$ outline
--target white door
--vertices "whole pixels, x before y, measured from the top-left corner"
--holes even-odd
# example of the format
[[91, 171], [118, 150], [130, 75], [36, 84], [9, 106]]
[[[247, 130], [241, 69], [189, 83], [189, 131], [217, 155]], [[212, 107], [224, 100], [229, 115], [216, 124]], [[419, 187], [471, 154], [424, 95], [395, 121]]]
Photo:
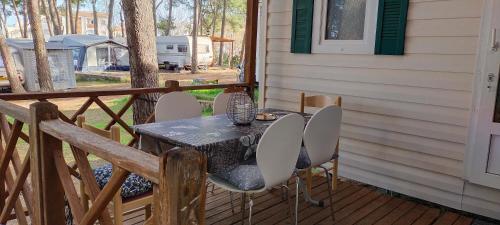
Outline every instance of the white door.
[[491, 187], [500, 189], [500, 86], [499, 88], [500, 58], [500, 1], [496, 0], [487, 0], [484, 7], [480, 39], [480, 48], [478, 60], [477, 70], [476, 100], [473, 115], [473, 121], [471, 133], [470, 132], [471, 140], [468, 150], [467, 168], [469, 181]]

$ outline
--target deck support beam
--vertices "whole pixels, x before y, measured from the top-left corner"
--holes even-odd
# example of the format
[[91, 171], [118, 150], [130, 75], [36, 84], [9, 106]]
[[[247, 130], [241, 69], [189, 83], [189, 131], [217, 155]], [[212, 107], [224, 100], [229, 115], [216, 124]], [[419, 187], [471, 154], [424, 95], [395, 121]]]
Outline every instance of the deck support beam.
[[245, 55], [244, 57], [245, 61], [244, 63], [245, 81], [248, 85], [248, 91], [249, 95], [253, 98], [254, 94], [256, 78], [256, 61], [257, 39], [258, 18], [259, 0], [247, 0], [247, 16], [246, 20]]

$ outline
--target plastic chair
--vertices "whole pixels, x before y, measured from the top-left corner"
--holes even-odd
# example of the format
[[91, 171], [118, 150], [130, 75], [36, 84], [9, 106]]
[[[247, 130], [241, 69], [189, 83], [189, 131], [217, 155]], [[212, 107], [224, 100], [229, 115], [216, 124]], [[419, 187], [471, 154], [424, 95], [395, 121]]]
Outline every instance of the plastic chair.
[[[333, 199], [331, 180], [332, 175], [330, 175], [329, 170], [323, 164], [331, 161], [332, 157], [335, 157], [336, 147], [339, 139], [342, 114], [342, 109], [338, 106], [327, 106], [321, 109], [313, 115], [305, 127], [303, 139], [304, 145], [304, 149], [301, 149], [306, 153], [301, 152], [298, 163], [298, 169], [310, 170], [311, 168], [318, 167], [323, 169], [325, 173], [325, 177], [327, 178], [330, 206], [332, 219], [334, 220]], [[305, 194], [306, 198], [309, 202], [313, 202], [310, 197], [310, 193], [309, 189]]]
[[230, 97], [232, 93], [240, 92], [244, 92], [244, 88], [240, 87], [236, 87], [232, 88], [226, 88], [223, 93], [218, 94], [214, 99], [213, 104], [213, 115], [218, 115], [225, 114], [226, 112], [227, 105], [229, 101]]
[[[216, 185], [231, 192], [242, 193], [241, 215], [242, 219], [241, 221], [244, 225], [245, 206], [247, 195], [249, 198], [249, 222], [251, 225], [252, 219], [252, 209], [253, 205], [252, 194], [265, 191], [279, 185], [288, 189], [286, 184], [295, 171], [295, 167], [301, 147], [304, 124], [304, 118], [297, 114], [289, 114], [279, 119], [269, 126], [261, 138], [257, 147], [255, 162], [241, 165], [231, 170], [224, 174], [209, 175], [209, 180]], [[294, 215], [290, 201], [291, 195], [287, 190], [290, 216]], [[298, 201], [296, 201], [295, 224], [297, 224], [297, 217]], [[297, 183], [296, 196], [298, 196], [298, 181]]]
[[[318, 95], [306, 96], [303, 91], [300, 95], [300, 109], [299, 107], [300, 112], [304, 113], [306, 107], [310, 107], [318, 109], [330, 105], [336, 105], [340, 107], [342, 106], [342, 98], [339, 96], [335, 98], [328, 96], [322, 95]], [[339, 146], [337, 142], [334, 156], [331, 161], [333, 165], [331, 171], [333, 176], [332, 181], [332, 190], [336, 190], [338, 186], [338, 164]], [[307, 170], [306, 173], [307, 181], [307, 187], [309, 192], [311, 192], [312, 182], [312, 170]]]
[[202, 106], [200, 105], [195, 97], [184, 92], [170, 92], [160, 97], [155, 107], [155, 121], [157, 122], [184, 119], [199, 117], [202, 115]]

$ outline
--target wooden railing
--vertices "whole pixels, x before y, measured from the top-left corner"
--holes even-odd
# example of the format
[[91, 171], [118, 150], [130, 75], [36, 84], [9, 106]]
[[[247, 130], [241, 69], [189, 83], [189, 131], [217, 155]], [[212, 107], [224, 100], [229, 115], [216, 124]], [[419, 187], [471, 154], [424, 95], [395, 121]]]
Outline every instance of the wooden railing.
[[[8, 94], [1, 94], [0, 99], [8, 101], [19, 100], [33, 100], [49, 102], [54, 99], [83, 98], [88, 98], [71, 116], [67, 116], [63, 113], [59, 111], [59, 117], [64, 121], [73, 124], [75, 124], [77, 116], [86, 112], [93, 103], [97, 104], [111, 119], [106, 125], [104, 129], [109, 130], [114, 124], [118, 124], [133, 137], [127, 145], [131, 146], [136, 143], [138, 139], [137, 135], [133, 131], [130, 127], [122, 118], [128, 110], [139, 97], [140, 95], [145, 94], [158, 93], [162, 94], [174, 91], [203, 90], [206, 89], [231, 88], [238, 87], [248, 87], [245, 83], [222, 84], [206, 85], [184, 86], [179, 86], [179, 82], [170, 80], [165, 82], [165, 87], [157, 88], [138, 88], [116, 89], [112, 89], [88, 91], [62, 91], [47, 93], [40, 92], [36, 93]], [[115, 112], [99, 98], [108, 96], [129, 96], [128, 100], [121, 109]], [[146, 122], [150, 122], [154, 120], [154, 116], [152, 113]]]
[[[104, 128], [108, 129], [115, 124], [119, 124], [133, 137], [129, 145], [132, 146], [138, 139], [122, 117], [134, 102], [141, 94], [221, 88], [245, 87], [245, 84], [206, 85], [179, 87], [177, 82], [167, 81], [164, 88], [141, 88], [114, 90], [56, 92], [47, 93], [5, 94], [0, 96], [0, 225], [16, 218], [19, 225], [28, 225], [27, 215], [33, 225], [64, 224], [64, 200], [69, 203], [75, 224], [94, 224], [97, 220], [104, 225], [112, 224], [112, 219], [105, 209], [129, 173], [135, 173], [146, 178], [154, 183], [154, 197], [153, 216], [146, 223], [151, 224], [204, 224], [204, 193], [206, 161], [203, 155], [194, 150], [175, 150], [161, 156], [155, 156], [144, 153], [128, 146], [112, 142], [99, 136], [74, 126], [77, 116], [83, 114], [94, 102], [112, 118]], [[118, 169], [114, 170], [110, 182], [102, 190], [98, 187], [87, 157], [88, 152], [111, 163]], [[67, 116], [60, 111], [56, 105], [49, 102], [53, 99], [82, 97], [88, 98], [73, 115]], [[81, 180], [89, 190], [89, 196], [93, 204], [89, 211], [85, 213], [73, 182], [75, 177]], [[131, 96], [120, 110], [113, 112], [99, 97], [106, 96], [125, 96]], [[63, 157], [62, 142], [69, 143], [75, 162], [69, 166]], [[9, 102], [14, 100], [38, 100], [28, 109]], [[19, 139], [29, 144], [29, 151], [24, 157], [16, 147]], [[25, 124], [29, 125], [29, 135], [22, 131]], [[27, 179], [31, 172], [31, 182]]]

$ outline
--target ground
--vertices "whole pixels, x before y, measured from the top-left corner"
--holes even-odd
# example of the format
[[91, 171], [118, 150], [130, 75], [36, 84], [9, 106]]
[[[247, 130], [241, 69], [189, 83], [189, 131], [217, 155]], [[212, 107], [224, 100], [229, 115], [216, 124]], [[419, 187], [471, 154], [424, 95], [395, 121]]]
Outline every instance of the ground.
[[[181, 85], [191, 85], [195, 79], [202, 79], [206, 81], [211, 81], [218, 80], [219, 83], [232, 83], [236, 82], [238, 72], [233, 69], [228, 69], [212, 68], [206, 71], [203, 70], [196, 74], [192, 74], [188, 71], [183, 71], [180, 73], [176, 73], [161, 71], [160, 76], [160, 84], [162, 87], [165, 80], [178, 80]], [[120, 88], [129, 88], [130, 85], [128, 72], [108, 72], [81, 76], [77, 80], [77, 90], [96, 90]], [[102, 128], [112, 119], [106, 114], [94, 103], [84, 114], [87, 122], [97, 127]], [[58, 106], [65, 115], [71, 116], [88, 98], [72, 98], [70, 99], [54, 99], [50, 101]], [[115, 112], [121, 109], [126, 102], [128, 98], [127, 96], [110, 96], [99, 98]], [[216, 89], [210, 90], [190, 91], [194, 95], [200, 100], [207, 101], [212, 101], [215, 96], [223, 90]], [[122, 118], [128, 124], [132, 124], [132, 112], [130, 108]], [[122, 143], [126, 144], [132, 137], [123, 129], [121, 129], [122, 139]], [[23, 142], [19, 142], [18, 147], [22, 155], [27, 151], [27, 144]], [[65, 155], [68, 162], [73, 160], [68, 146], [65, 146]], [[35, 101], [16, 101], [15, 103], [22, 106], [27, 107]], [[211, 108], [204, 108], [204, 115], [211, 114]], [[28, 130], [26, 125], [23, 129], [27, 134]]]

